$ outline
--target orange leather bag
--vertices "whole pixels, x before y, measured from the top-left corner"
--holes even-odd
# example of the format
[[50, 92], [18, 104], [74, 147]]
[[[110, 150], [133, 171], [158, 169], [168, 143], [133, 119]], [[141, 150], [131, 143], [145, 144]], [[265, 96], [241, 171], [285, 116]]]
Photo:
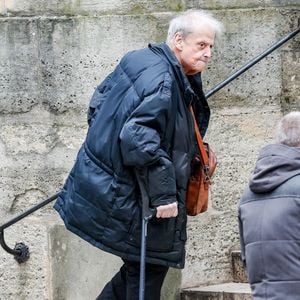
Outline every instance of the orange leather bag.
[[193, 117], [195, 130], [197, 141], [199, 148], [199, 152], [196, 156], [193, 162], [192, 168], [192, 172], [188, 182], [187, 188], [186, 199], [186, 204], [187, 214], [190, 216], [194, 216], [206, 211], [208, 206], [209, 191], [209, 187], [211, 183], [211, 178], [216, 168], [217, 162], [216, 156], [207, 143], [203, 143], [202, 139], [194, 114], [192, 107], [189, 108]]

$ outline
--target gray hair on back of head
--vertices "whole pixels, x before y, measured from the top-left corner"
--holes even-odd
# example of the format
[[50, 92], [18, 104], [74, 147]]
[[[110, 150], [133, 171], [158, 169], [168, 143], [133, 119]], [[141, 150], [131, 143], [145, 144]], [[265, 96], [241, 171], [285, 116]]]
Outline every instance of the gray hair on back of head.
[[216, 36], [220, 35], [223, 31], [223, 25], [208, 12], [203, 10], [188, 10], [173, 18], [170, 22], [166, 42], [170, 43], [176, 33], [180, 33], [184, 37], [193, 32], [196, 28], [204, 25], [210, 27], [215, 32]]
[[276, 138], [276, 142], [282, 144], [293, 147], [300, 147], [300, 111], [294, 111], [296, 112], [291, 112], [284, 116], [279, 122], [277, 127]]

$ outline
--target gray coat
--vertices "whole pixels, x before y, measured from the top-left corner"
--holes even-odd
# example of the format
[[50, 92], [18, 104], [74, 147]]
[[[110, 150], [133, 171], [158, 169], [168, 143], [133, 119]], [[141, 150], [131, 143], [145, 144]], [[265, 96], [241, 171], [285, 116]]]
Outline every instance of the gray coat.
[[242, 257], [245, 262], [254, 300], [268, 299], [277, 300], [295, 300], [300, 299], [300, 148], [296, 148], [278, 144], [273, 144], [263, 148], [260, 154], [252, 177], [248, 186], [242, 195], [239, 208], [239, 219], [242, 253]]

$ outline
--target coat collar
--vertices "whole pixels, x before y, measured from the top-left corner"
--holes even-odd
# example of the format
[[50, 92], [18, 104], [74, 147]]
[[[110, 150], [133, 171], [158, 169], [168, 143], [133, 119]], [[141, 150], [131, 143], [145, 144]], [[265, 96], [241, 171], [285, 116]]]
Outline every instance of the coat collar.
[[198, 95], [198, 89], [193, 89], [190, 82], [193, 82], [199, 84], [199, 90], [203, 91], [202, 90], [201, 75], [200, 73], [190, 76], [186, 76], [181, 65], [172, 51], [169, 46], [165, 43], [161, 43], [159, 44], [149, 44], [148, 46], [150, 50], [159, 55], [170, 64], [182, 91], [185, 101], [188, 106], [193, 102]]

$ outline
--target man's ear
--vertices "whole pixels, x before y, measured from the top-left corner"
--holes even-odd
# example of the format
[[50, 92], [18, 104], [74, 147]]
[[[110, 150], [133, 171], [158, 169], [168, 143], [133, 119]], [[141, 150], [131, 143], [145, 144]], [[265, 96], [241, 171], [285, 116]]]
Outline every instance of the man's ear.
[[174, 46], [175, 46], [177, 50], [182, 51], [183, 47], [183, 39], [182, 34], [181, 34], [177, 32], [176, 34], [175, 32], [174, 39]]

